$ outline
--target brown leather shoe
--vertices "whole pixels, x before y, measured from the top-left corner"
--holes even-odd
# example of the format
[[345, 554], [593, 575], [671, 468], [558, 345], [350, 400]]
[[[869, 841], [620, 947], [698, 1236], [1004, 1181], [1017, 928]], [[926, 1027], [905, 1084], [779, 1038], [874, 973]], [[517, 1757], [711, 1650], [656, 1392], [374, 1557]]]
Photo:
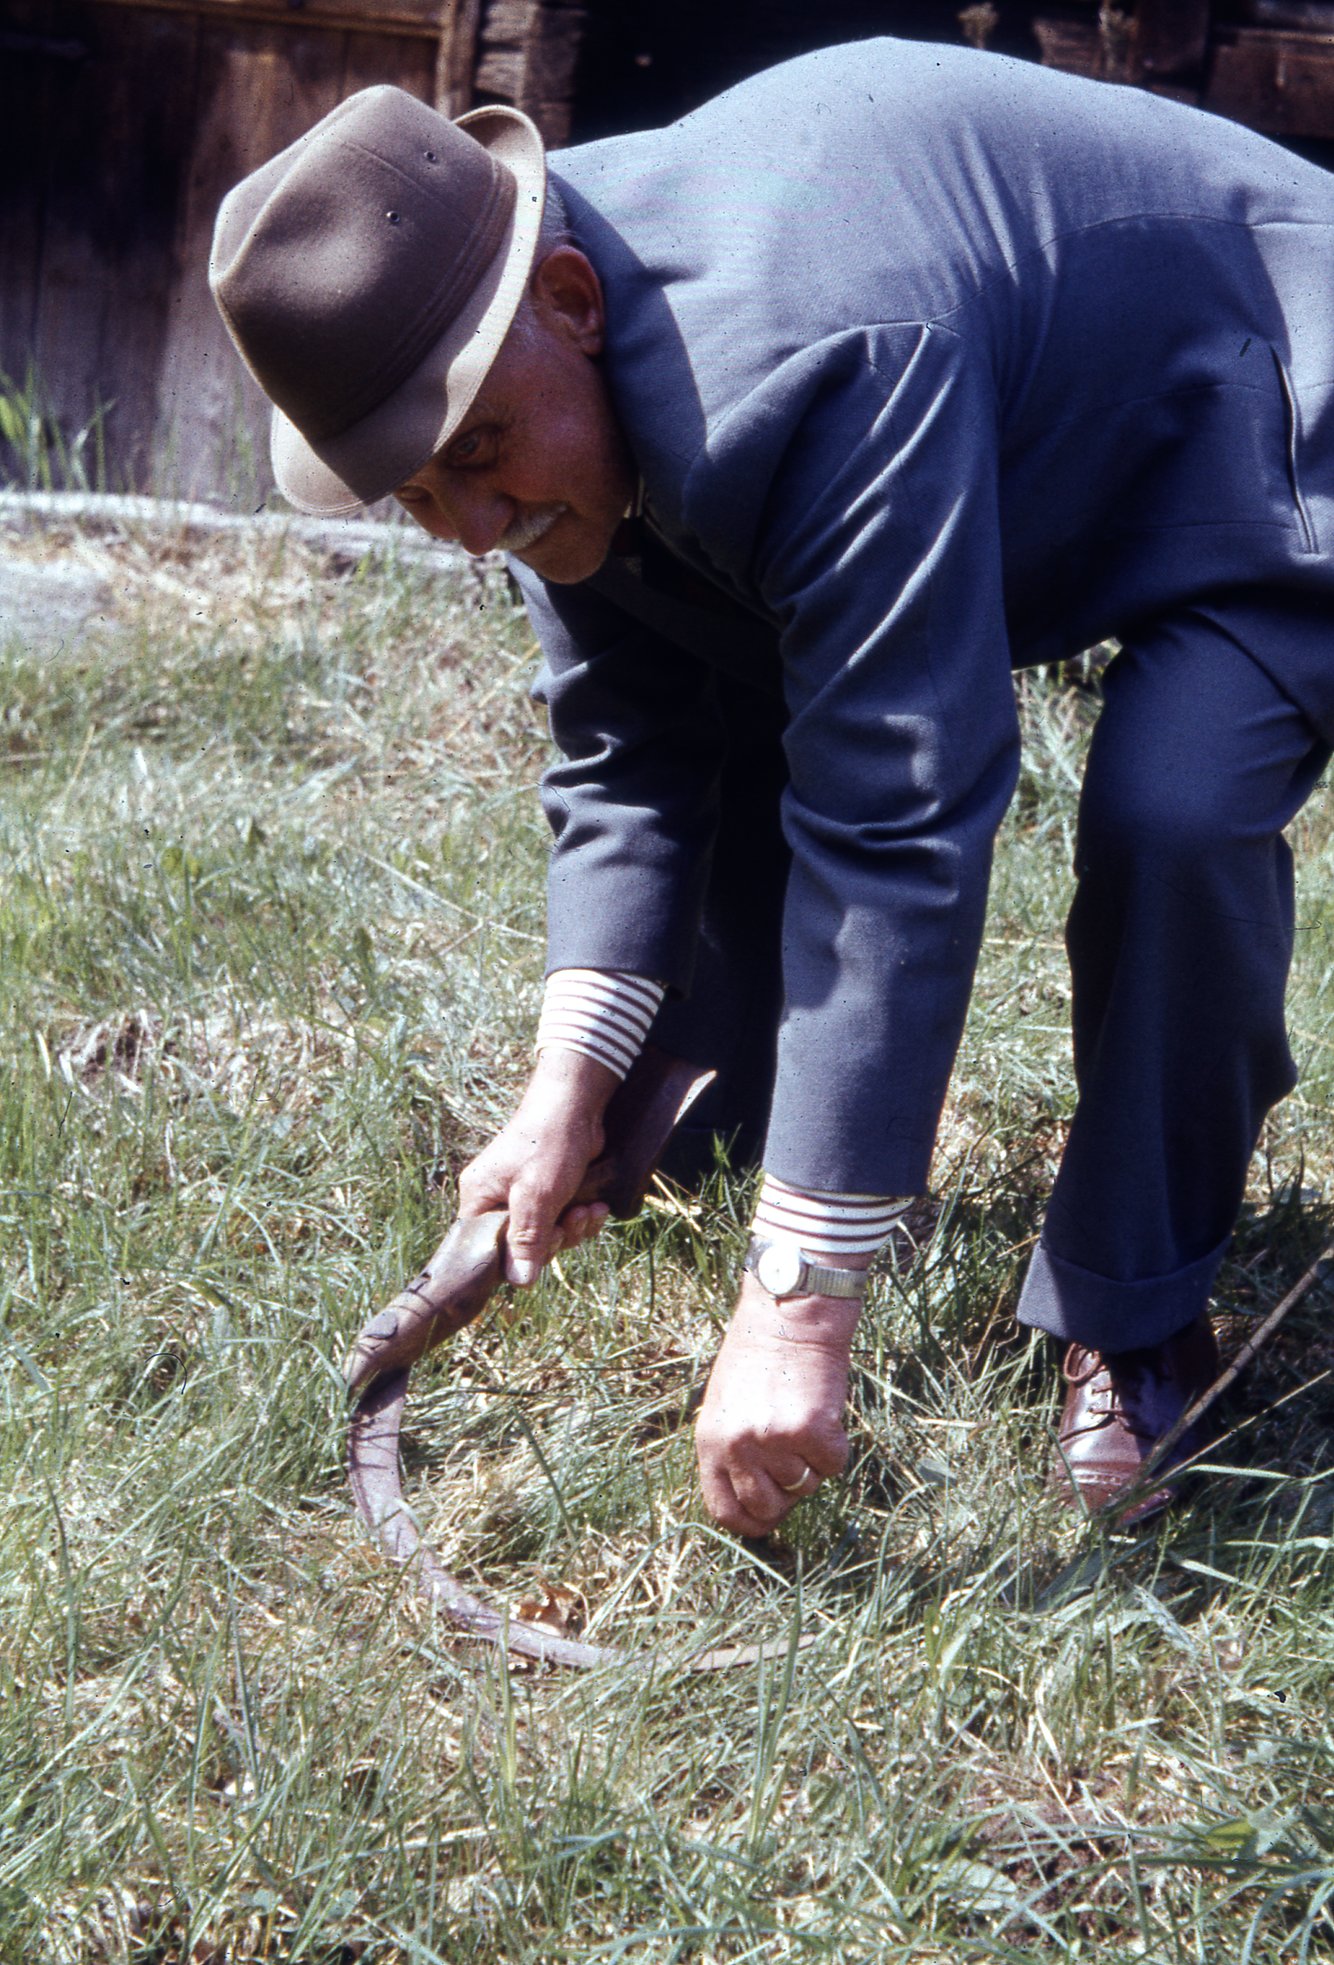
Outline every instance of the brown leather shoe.
[[[1160, 1345], [1116, 1353], [1092, 1351], [1074, 1342], [1066, 1349], [1062, 1369], [1068, 1388], [1050, 1480], [1051, 1487], [1066, 1505], [1098, 1513], [1112, 1508], [1136, 1479], [1155, 1442], [1166, 1434], [1192, 1402], [1214, 1381], [1220, 1369], [1217, 1348], [1208, 1316], [1201, 1318]], [[1119, 1526], [1135, 1525], [1162, 1511], [1175, 1498], [1176, 1486], [1168, 1482], [1137, 1500], [1120, 1518]], [[1201, 1449], [1208, 1437], [1207, 1417], [1185, 1433], [1164, 1462], [1164, 1473]]]

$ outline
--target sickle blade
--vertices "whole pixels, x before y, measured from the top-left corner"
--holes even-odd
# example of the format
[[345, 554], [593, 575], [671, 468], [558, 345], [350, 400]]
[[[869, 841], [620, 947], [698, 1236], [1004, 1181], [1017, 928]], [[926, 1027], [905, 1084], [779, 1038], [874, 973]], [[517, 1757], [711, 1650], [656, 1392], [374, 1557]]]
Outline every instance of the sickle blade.
[[567, 1641], [516, 1619], [507, 1619], [475, 1597], [453, 1578], [426, 1544], [403, 1498], [399, 1470], [399, 1436], [409, 1373], [405, 1368], [381, 1375], [359, 1401], [352, 1418], [349, 1439], [349, 1478], [358, 1512], [385, 1554], [400, 1567], [416, 1561], [416, 1585], [456, 1627], [475, 1639], [497, 1645], [541, 1663], [580, 1668], [627, 1661], [627, 1655], [615, 1649]]
[[[493, 1645], [543, 1665], [573, 1670], [611, 1664], [644, 1672], [669, 1666], [674, 1661], [662, 1653], [588, 1644], [560, 1637], [517, 1619], [505, 1617], [471, 1593], [451, 1575], [424, 1540], [402, 1494], [399, 1467], [399, 1435], [409, 1373], [404, 1369], [380, 1376], [358, 1402], [349, 1431], [349, 1479], [359, 1515], [387, 1557], [400, 1566], [413, 1565], [415, 1585], [466, 1638]], [[702, 1674], [786, 1657], [790, 1647], [786, 1640], [698, 1651], [678, 1661], [681, 1669]], [[810, 1635], [799, 1638], [797, 1650], [805, 1650], [816, 1640]]]
[[383, 1373], [408, 1369], [431, 1348], [462, 1329], [480, 1315], [503, 1276], [506, 1213], [498, 1211], [456, 1221], [424, 1269], [384, 1308], [368, 1321], [356, 1339], [343, 1368], [349, 1391], [361, 1391]]
[[[464, 1635], [546, 1665], [585, 1669], [606, 1663], [648, 1672], [670, 1662], [663, 1654], [578, 1643], [501, 1614], [471, 1594], [444, 1567], [424, 1540], [403, 1497], [399, 1469], [399, 1438], [410, 1368], [425, 1352], [478, 1317], [503, 1277], [507, 1214], [499, 1211], [456, 1221], [423, 1271], [362, 1329], [350, 1352], [343, 1372], [350, 1391], [362, 1393], [349, 1426], [348, 1476], [359, 1515], [385, 1554], [399, 1566], [413, 1565], [417, 1587]], [[578, 1200], [605, 1199], [615, 1215], [626, 1219], [638, 1210], [656, 1162], [678, 1121], [715, 1074], [647, 1046], [609, 1104], [605, 1122], [608, 1151], [588, 1172]], [[789, 1654], [787, 1641], [700, 1651], [679, 1662], [689, 1671], [709, 1672]], [[803, 1650], [815, 1639], [803, 1636], [796, 1647]]]

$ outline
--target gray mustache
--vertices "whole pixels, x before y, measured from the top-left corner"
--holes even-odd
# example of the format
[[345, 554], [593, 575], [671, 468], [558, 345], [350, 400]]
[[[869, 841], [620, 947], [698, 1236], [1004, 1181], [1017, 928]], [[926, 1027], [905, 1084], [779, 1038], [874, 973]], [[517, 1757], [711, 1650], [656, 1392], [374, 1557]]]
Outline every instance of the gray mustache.
[[519, 556], [526, 549], [535, 544], [568, 508], [563, 502], [540, 507], [516, 519], [496, 543], [496, 550]]

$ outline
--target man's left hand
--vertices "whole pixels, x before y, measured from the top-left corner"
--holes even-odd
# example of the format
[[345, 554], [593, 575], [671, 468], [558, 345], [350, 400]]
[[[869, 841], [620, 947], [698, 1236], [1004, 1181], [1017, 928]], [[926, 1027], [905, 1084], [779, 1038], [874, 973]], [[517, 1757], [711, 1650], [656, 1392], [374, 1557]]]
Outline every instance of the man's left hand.
[[713, 1368], [695, 1432], [702, 1491], [709, 1511], [724, 1528], [753, 1538], [769, 1533], [824, 1477], [842, 1472], [850, 1449], [842, 1421], [848, 1386], [850, 1347], [861, 1305], [846, 1299], [806, 1296], [775, 1301], [753, 1276], [746, 1273], [728, 1331]]

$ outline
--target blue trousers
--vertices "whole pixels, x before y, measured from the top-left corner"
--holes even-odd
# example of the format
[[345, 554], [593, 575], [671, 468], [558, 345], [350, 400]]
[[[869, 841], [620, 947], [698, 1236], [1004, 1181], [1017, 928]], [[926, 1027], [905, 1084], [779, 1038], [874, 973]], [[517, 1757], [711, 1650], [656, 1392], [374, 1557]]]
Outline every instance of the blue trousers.
[[[1263, 598], [1182, 612], [1130, 636], [1109, 669], [1082, 793], [1077, 836], [1077, 890], [1068, 925], [1077, 1101], [1068, 1140], [1018, 1308], [1022, 1322], [1109, 1351], [1155, 1343], [1192, 1321], [1204, 1308], [1243, 1196], [1247, 1167], [1266, 1113], [1296, 1082], [1283, 1015], [1294, 933], [1293, 864], [1283, 832], [1325, 770], [1334, 729], [1334, 615], [1315, 598], [1265, 606]], [[656, 1033], [664, 1043], [721, 1067], [720, 1081], [698, 1121], [736, 1135], [744, 1158], [759, 1153], [779, 1014], [779, 912], [787, 857], [776, 819], [782, 767], [774, 715], [747, 693], [706, 907], [700, 972], [690, 1000], [666, 1006]], [[1302, 683], [1301, 707], [1270, 673]]]
[[[1296, 607], [1265, 617], [1263, 610], [1196, 609], [1131, 637], [1109, 670], [1082, 791], [1076, 849], [1077, 888], [1066, 931], [1072, 978], [1076, 1109], [1018, 1311], [1022, 1322], [1110, 1351], [1159, 1342], [1202, 1312], [1243, 1197], [1247, 1167], [1267, 1111], [1297, 1080], [1285, 1030], [1284, 995], [1294, 941], [1293, 862], [1283, 832], [1324, 771], [1331, 750], [1313, 721], [1270, 677], [1268, 661], [1287, 669], [1290, 655], [1334, 664], [1334, 626], [1327, 611]], [[1290, 652], [1291, 635], [1308, 637], [1313, 646]]]

